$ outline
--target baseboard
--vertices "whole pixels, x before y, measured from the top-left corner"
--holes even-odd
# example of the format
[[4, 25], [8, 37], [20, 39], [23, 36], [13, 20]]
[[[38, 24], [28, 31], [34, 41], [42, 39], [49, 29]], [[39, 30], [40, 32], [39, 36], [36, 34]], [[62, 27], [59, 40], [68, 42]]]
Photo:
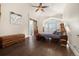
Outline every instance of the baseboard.
[[68, 43], [69, 46], [75, 55], [75, 56], [79, 56], [79, 52], [77, 50], [72, 44]]

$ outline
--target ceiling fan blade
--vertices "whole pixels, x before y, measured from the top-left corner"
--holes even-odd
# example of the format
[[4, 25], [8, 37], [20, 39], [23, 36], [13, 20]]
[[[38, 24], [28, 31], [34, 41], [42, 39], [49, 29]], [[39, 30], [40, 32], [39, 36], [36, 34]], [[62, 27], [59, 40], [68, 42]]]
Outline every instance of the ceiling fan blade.
[[40, 9], [36, 9], [36, 11], [34, 12], [36, 12]]
[[42, 8], [47, 8], [49, 6], [42, 6]]

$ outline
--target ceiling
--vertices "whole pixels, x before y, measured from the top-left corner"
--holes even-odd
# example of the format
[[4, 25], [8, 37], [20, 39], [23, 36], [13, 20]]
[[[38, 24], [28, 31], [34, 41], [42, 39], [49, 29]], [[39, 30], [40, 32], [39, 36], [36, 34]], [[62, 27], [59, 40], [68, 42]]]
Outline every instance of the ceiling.
[[35, 12], [36, 8], [31, 6], [38, 6], [40, 4], [36, 3], [32, 3], [30, 4], [31, 8], [29, 14], [31, 18], [39, 19], [39, 18], [52, 17], [57, 17], [62, 18], [63, 12], [66, 5], [65, 3], [44, 3], [41, 5], [45, 6], [48, 6], [48, 8], [44, 8], [44, 12], [41, 11]]

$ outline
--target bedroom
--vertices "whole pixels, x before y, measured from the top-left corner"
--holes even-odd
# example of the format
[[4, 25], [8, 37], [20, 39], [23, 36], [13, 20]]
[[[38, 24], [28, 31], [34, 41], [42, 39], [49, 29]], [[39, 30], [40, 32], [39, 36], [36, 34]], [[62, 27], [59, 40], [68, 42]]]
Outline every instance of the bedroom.
[[[78, 38], [76, 37], [76, 34], [78, 36], [78, 29], [79, 29], [79, 27], [77, 26], [78, 25], [78, 18], [79, 18], [78, 15], [79, 15], [79, 11], [78, 11], [79, 10], [79, 4], [72, 3], [72, 4], [66, 4], [66, 3], [43, 3], [41, 4], [41, 3], [11, 3], [9, 4], [9, 3], [2, 3], [2, 4], [0, 4], [1, 6], [0, 8], [1, 8], [1, 15], [0, 16], [1, 16], [1, 19], [0, 19], [0, 27], [2, 28], [0, 29], [0, 37], [4, 39], [5, 36], [9, 36], [9, 35], [24, 34], [26, 39], [24, 42], [28, 42], [24, 44], [23, 42], [22, 44], [21, 47], [20, 46], [19, 44], [16, 44], [12, 46], [3, 49], [0, 49], [1, 52], [0, 55], [73, 55], [73, 52], [74, 52], [75, 55], [79, 55], [79, 53], [78, 53]], [[49, 41], [48, 42], [45, 42], [45, 44], [44, 44], [38, 41], [37, 42], [33, 39], [34, 37], [32, 38], [32, 35], [34, 35], [35, 32], [34, 32], [34, 30], [38, 30], [36, 32], [39, 32], [41, 34], [41, 33], [53, 33], [55, 30], [60, 29], [61, 26], [60, 25], [61, 23], [64, 23], [64, 28], [65, 28], [68, 37], [68, 41], [67, 41], [68, 43], [67, 44], [69, 44], [69, 46], [66, 47], [71, 47], [71, 50], [69, 49], [70, 52], [68, 52], [66, 48], [63, 48], [63, 49], [62, 48], [59, 48], [59, 50], [57, 50], [55, 49], [55, 52], [54, 49], [51, 48], [55, 48], [56, 46], [52, 44], [50, 45], [51, 42]], [[14, 50], [14, 47], [16, 47], [16, 51]], [[15, 37], [16, 38], [16, 36], [13, 36], [13, 37], [9, 37], [12, 38]], [[47, 7], [43, 9], [43, 8], [41, 8], [43, 6], [43, 7]], [[39, 6], [39, 9], [36, 7]], [[77, 39], [74, 41], [74, 38]], [[14, 43], [17, 39], [15, 39]], [[48, 39], [52, 40], [50, 39], [50, 37]], [[29, 48], [26, 50], [26, 48]], [[22, 53], [22, 52], [25, 52], [25, 53]], [[63, 50], [62, 52], [61, 49]], [[73, 52], [70, 51], [72, 50]], [[29, 38], [31, 38], [30, 40]], [[38, 49], [36, 47], [38, 47]], [[42, 52], [40, 52], [42, 50]], [[29, 53], [28, 51], [30, 51]], [[66, 52], [64, 53], [64, 51]], [[10, 53], [7, 53], [10, 52]], [[38, 10], [36, 11], [36, 10]], [[75, 20], [75, 19], [77, 19]], [[52, 24], [52, 23], [54, 23]], [[36, 25], [36, 24], [38, 24]], [[33, 26], [33, 25], [35, 25]], [[52, 27], [52, 26], [54, 26]], [[73, 26], [75, 26], [73, 27]], [[54, 29], [52, 30], [52, 29]], [[47, 37], [48, 35], [46, 37]], [[18, 38], [20, 38], [18, 37]], [[52, 47], [50, 48], [50, 47]], [[7, 50], [9, 50], [7, 51]], [[45, 53], [45, 52], [47, 52]], [[55, 53], [57, 53], [55, 54]], [[25, 6], [25, 7], [24, 7]], [[18, 19], [18, 20], [17, 19]], [[72, 20], [72, 21], [71, 20]], [[63, 26], [63, 25], [62, 25]], [[63, 30], [62, 30], [63, 31]], [[49, 35], [50, 36], [50, 35]], [[38, 43], [37, 43], [38, 42]], [[21, 44], [21, 43], [20, 44]], [[51, 45], [52, 45], [52, 46]], [[20, 48], [20, 49], [19, 49]], [[19, 49], [19, 50], [18, 49]], [[54, 52], [53, 52], [54, 51]], [[43, 53], [42, 53], [43, 52]], [[33, 53], [33, 54], [32, 54]]]

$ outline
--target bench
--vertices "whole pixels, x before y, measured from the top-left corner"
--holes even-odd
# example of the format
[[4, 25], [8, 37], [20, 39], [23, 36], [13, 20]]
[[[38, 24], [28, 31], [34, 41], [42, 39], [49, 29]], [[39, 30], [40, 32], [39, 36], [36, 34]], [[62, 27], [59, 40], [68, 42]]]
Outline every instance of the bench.
[[19, 43], [25, 41], [25, 35], [23, 34], [15, 34], [13, 35], [1, 36], [0, 37], [0, 48], [4, 48], [12, 45], [16, 43]]

